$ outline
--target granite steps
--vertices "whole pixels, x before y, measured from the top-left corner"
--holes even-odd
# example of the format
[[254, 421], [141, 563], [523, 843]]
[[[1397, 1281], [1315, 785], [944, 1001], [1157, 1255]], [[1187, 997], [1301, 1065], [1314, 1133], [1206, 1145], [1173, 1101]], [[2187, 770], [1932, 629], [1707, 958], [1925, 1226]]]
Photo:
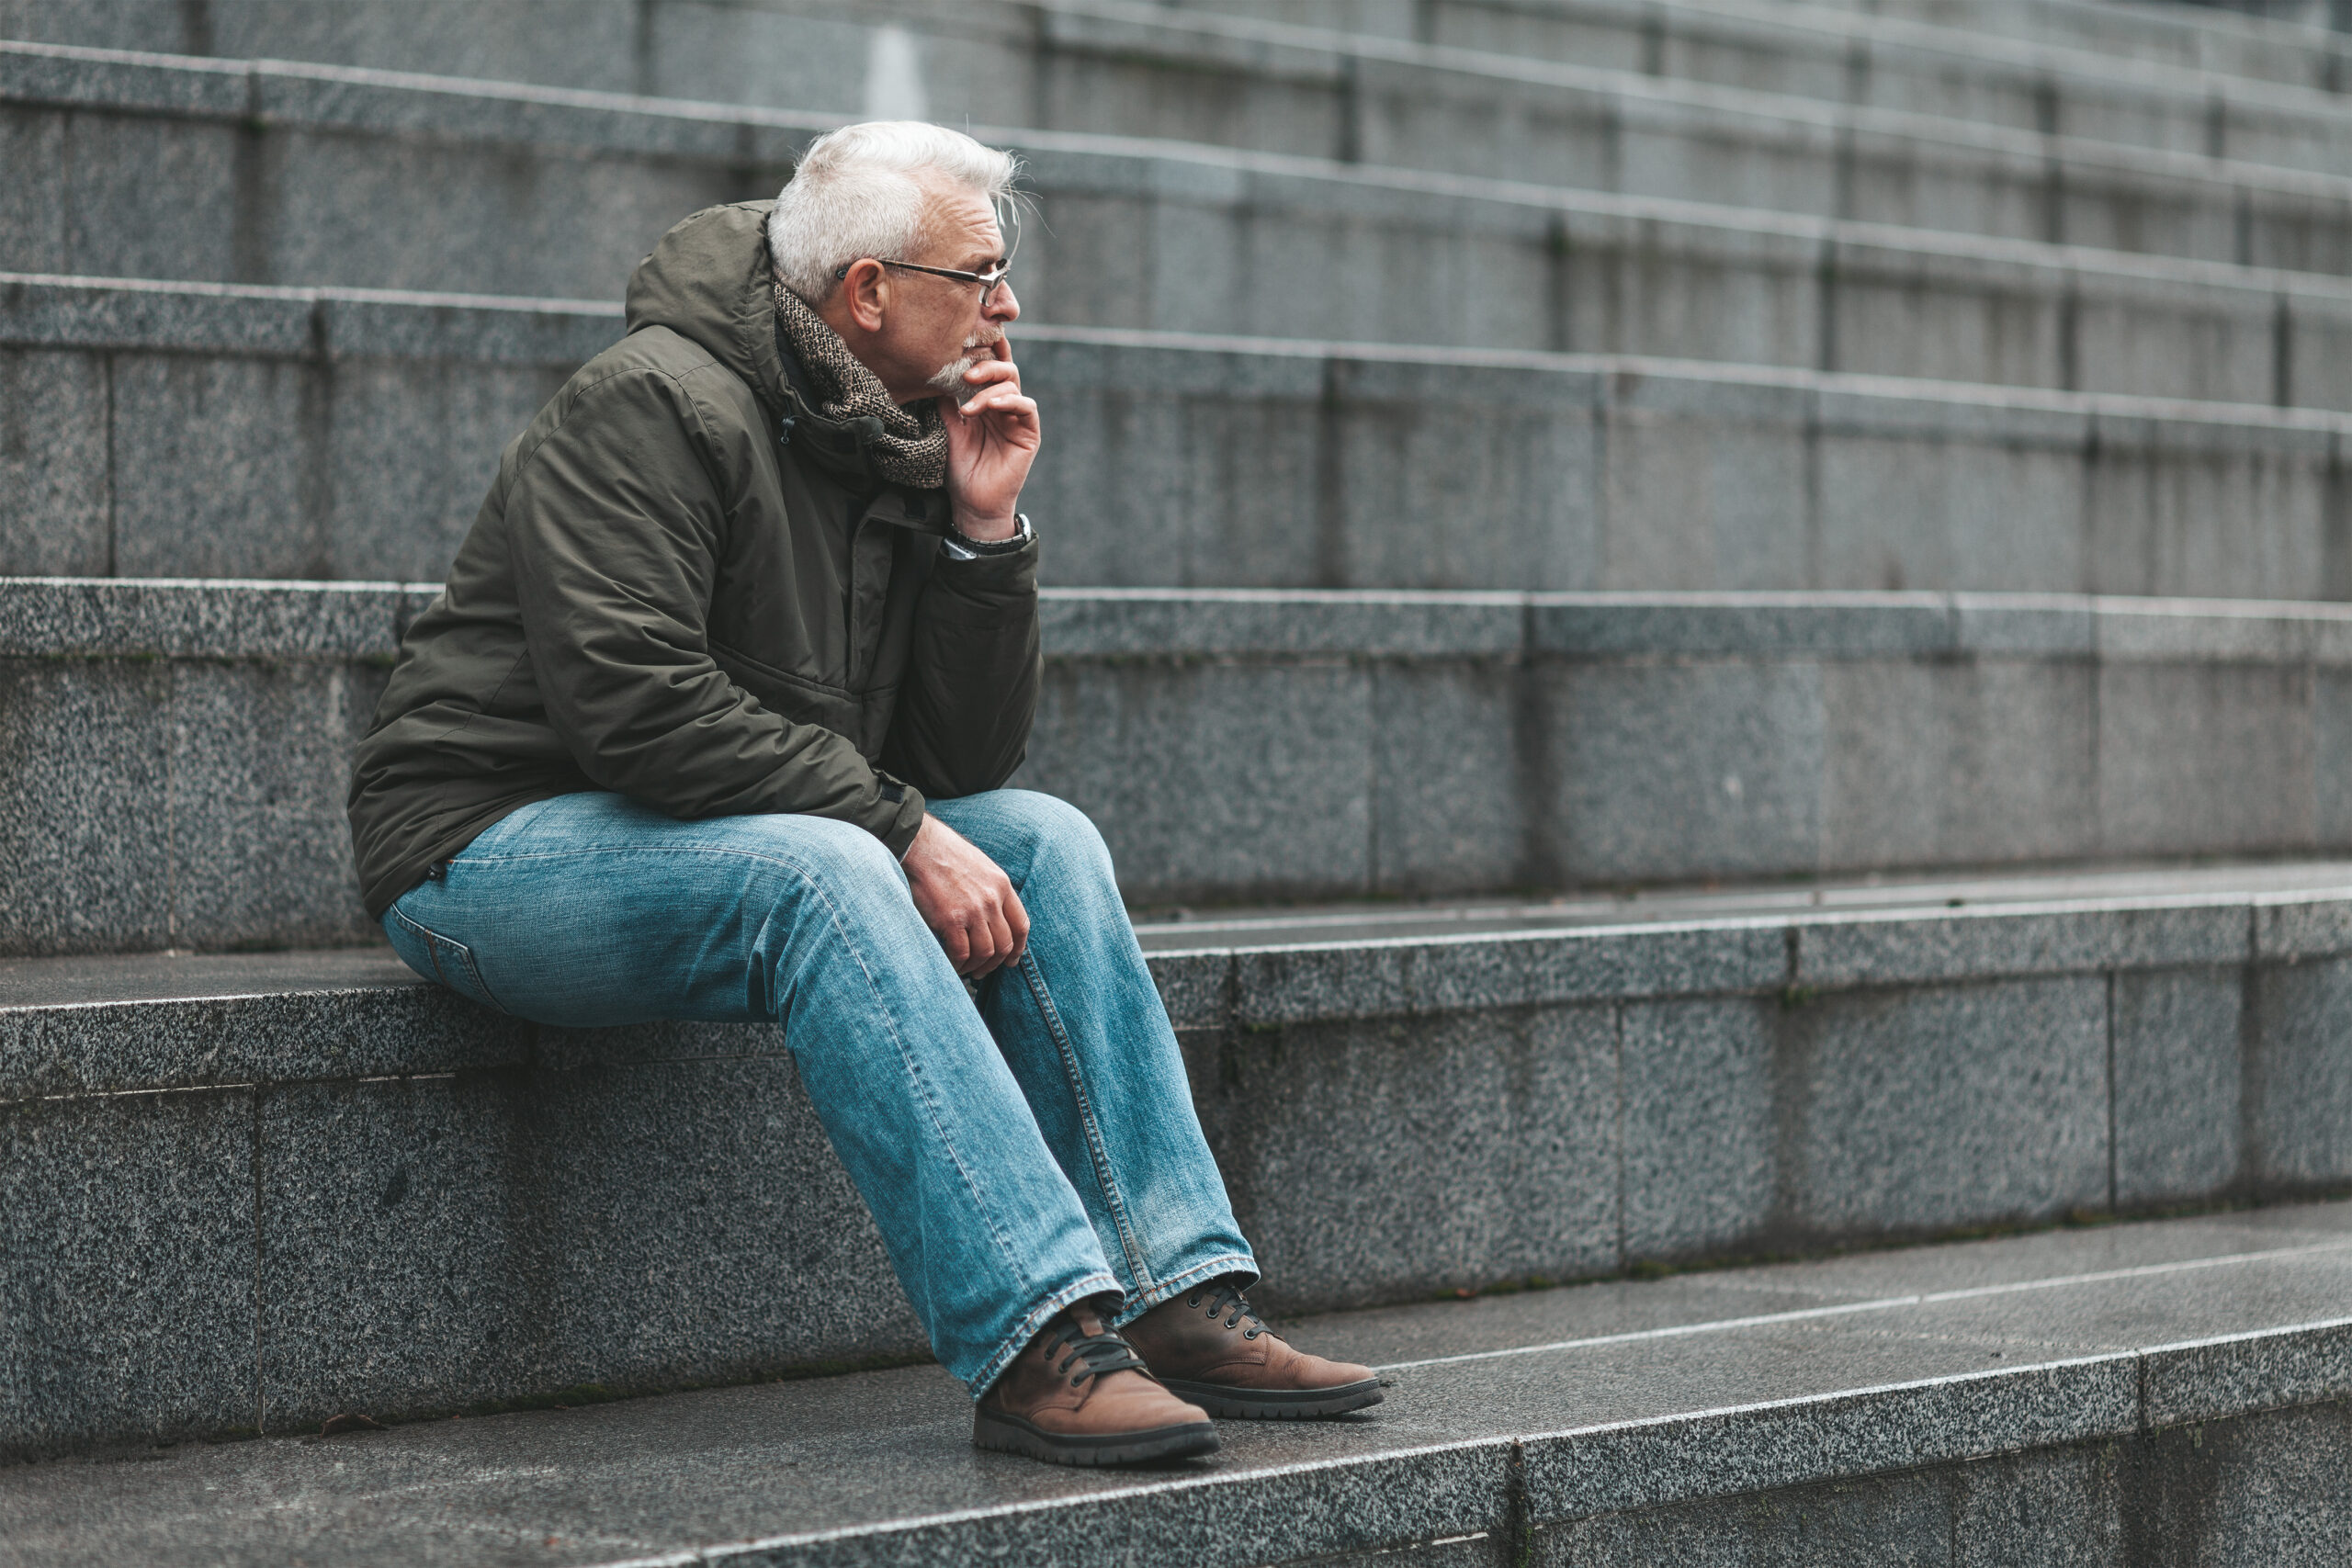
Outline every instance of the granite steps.
[[1223, 1426], [1218, 1454], [1167, 1469], [1110, 1473], [1057, 1471], [969, 1448], [966, 1396], [931, 1366], [314, 1438], [291, 1435], [0, 1470], [0, 1561], [66, 1567], [169, 1557], [199, 1567], [294, 1558], [325, 1568], [392, 1557], [422, 1564], [797, 1565], [1002, 1560], [1072, 1568], [1175, 1557], [1210, 1566], [1289, 1563], [1487, 1565], [1738, 1562], [2134, 1564], [2328, 1562], [2346, 1551], [2352, 1332], [2342, 1314], [2351, 1224], [2342, 1206], [2320, 1204], [1315, 1318], [1284, 1325], [1309, 1346], [1379, 1364], [1391, 1385], [1385, 1404], [1350, 1422]]
[[[1821, 218], [1144, 140], [989, 130], [1026, 156], [1043, 217], [1023, 242], [1033, 299], [1065, 324], [1605, 352], [2206, 400], [2352, 409], [2352, 278]], [[834, 117], [266, 62], [227, 62], [0, 44], [0, 75], [34, 168], [0, 264], [20, 271], [612, 298], [653, 236], [694, 207], [773, 192], [798, 145]], [[170, 157], [189, 199], [157, 212], [110, 183], [116, 148], [139, 146], [132, 162]]]
[[[1077, 804], [1101, 827], [1133, 901], [1363, 898], [1948, 867], [2058, 865], [2152, 857], [2325, 855], [2352, 846], [2352, 608], [2260, 602], [1910, 593], [1504, 593], [1048, 589], [1043, 600], [1045, 677], [1027, 761], [1012, 781]], [[349, 765], [404, 628], [438, 585], [5, 579], [0, 594], [0, 953], [334, 946], [374, 940], [357, 902], [344, 808]]]
[[[1269, 1276], [1265, 1304], [1290, 1313], [2192, 1205], [2329, 1195], [2352, 1188], [2352, 864], [2306, 863], [1674, 895], [1529, 907], [1144, 919], [1139, 932], [1185, 1055], [1197, 1111]], [[775, 1030], [752, 1024], [538, 1029], [419, 980], [381, 948], [324, 953], [17, 960], [0, 964], [1, 1317], [0, 1454], [22, 1458], [145, 1438], [303, 1429], [346, 1407], [402, 1418], [506, 1403], [751, 1381], [922, 1350], [864, 1208], [827, 1145]]]
[[[390, 1416], [470, 1399], [547, 1398], [607, 1375], [613, 1387], [650, 1388], [763, 1375], [842, 1356], [906, 1356], [918, 1346], [775, 1043], [741, 1032], [637, 1032], [628, 1039], [556, 1040], [533, 1031], [518, 1055], [514, 1027], [388, 972], [380, 953], [332, 953], [246, 962], [289, 965], [267, 987], [249, 977], [206, 997], [152, 971], [144, 983], [121, 960], [97, 990], [62, 999], [54, 991], [18, 1026], [18, 1061], [53, 1071], [86, 1025], [106, 1054], [147, 1051], [152, 1060], [183, 1072], [193, 1066], [203, 1081], [110, 1080], [11, 1103], [17, 1216], [11, 1258], [46, 1256], [9, 1283], [23, 1293], [17, 1320], [56, 1336], [12, 1380], [38, 1413], [17, 1428], [17, 1451], [35, 1452], [107, 1437], [301, 1425], [362, 1397]], [[1217, 1005], [1186, 1015], [1186, 1044], [1197, 1077], [1244, 1084], [1282, 1049], [1333, 1066], [1313, 1088], [1323, 1101], [1291, 1108], [1299, 1125], [1361, 1094], [1393, 1108], [1400, 1092], [1416, 1104], [1445, 1103], [1446, 1116], [1408, 1129], [1428, 1145], [1395, 1162], [1407, 1176], [1428, 1180], [1462, 1149], [1493, 1144], [1498, 1107], [1524, 1120], [1507, 1128], [1584, 1174], [1599, 1149], [1606, 1165], [1607, 1117], [1589, 1113], [1611, 1052], [1622, 1073], [1629, 1029], [1640, 1045], [1718, 1086], [1727, 1064], [1766, 1090], [1775, 1121], [1760, 1132], [1751, 1093], [1746, 1142], [1668, 1127], [1668, 1143], [1687, 1135], [1747, 1161], [1731, 1208], [1627, 1204], [1622, 1130], [1614, 1240], [1598, 1205], [1549, 1232], [1511, 1231], [1524, 1195], [1445, 1187], [1385, 1194], [1404, 1219], [1387, 1228], [1414, 1231], [1431, 1209], [1464, 1216], [1467, 1252], [1401, 1258], [1319, 1256], [1313, 1249], [1344, 1226], [1332, 1214], [1295, 1207], [1295, 1172], [1329, 1152], [1283, 1141], [1287, 1129], [1227, 1118], [1218, 1141], [1242, 1182], [1255, 1181], [1271, 1250], [1307, 1283], [1294, 1306], [1382, 1298], [1491, 1279], [1577, 1273], [1586, 1252], [1621, 1269], [1630, 1213], [1671, 1236], [1652, 1259], [1717, 1256], [1724, 1249], [1924, 1235], [1982, 1221], [1988, 1201], [2004, 1218], [2109, 1207], [2306, 1194], [2341, 1186], [2337, 1062], [2344, 1055], [2333, 1021], [2343, 1016], [2344, 958], [2333, 932], [2347, 922], [2325, 886], [2335, 874], [2316, 868], [2297, 886], [2123, 896], [2126, 908], [2008, 908], [1998, 914], [2012, 939], [1988, 958], [1982, 942], [1952, 943], [1966, 907], [1933, 915], [1939, 930], [1919, 939], [1933, 955], [1905, 957], [1917, 935], [1858, 943], [1865, 979], [1825, 964], [1818, 976], [1792, 976], [1806, 952], [1836, 952], [1837, 937], [1790, 935], [1785, 913], [1759, 930], [1713, 931], [1747, 957], [1735, 980], [1687, 973], [1688, 952], [1608, 960], [1620, 969], [1598, 996], [1526, 962], [1530, 944], [1577, 940], [1555, 931], [1465, 931], [1451, 944], [1415, 937], [1403, 949], [1352, 935], [1339, 946], [1309, 940], [1313, 954], [1262, 952], [1267, 987], [1283, 1005], [1246, 1020], [1227, 1001], [1250, 995], [1240, 977], [1241, 953], [1189, 945], [1204, 932], [1152, 938], [1172, 1000], [1193, 982], [1217, 988]], [[104, 587], [90, 588], [95, 613], [29, 654], [13, 643], [6, 660], [15, 708], [54, 723], [48, 736], [95, 737], [121, 777], [86, 773], [31, 781], [62, 797], [95, 778], [133, 786], [113, 802], [116, 819], [71, 824], [78, 831], [50, 862], [21, 857], [31, 832], [56, 827], [17, 799], [0, 811], [17, 849], [11, 884], [43, 890], [25, 899], [35, 922], [86, 945], [120, 939], [103, 933], [114, 886], [95, 900], [75, 855], [129, 841], [155, 818], [172, 822], [180, 838], [141, 866], [100, 867], [150, 896], [158, 864], [168, 868], [164, 939], [196, 942], [318, 941], [318, 931], [266, 906], [291, 886], [302, 898], [325, 889], [320, 909], [342, 901], [345, 926], [325, 928], [327, 941], [363, 941], [349, 924], [348, 891], [314, 851], [334, 829], [335, 765], [380, 678], [384, 633], [352, 635], [340, 609], [322, 617], [290, 607], [280, 589], [216, 585], [155, 593], [152, 584], [123, 584], [174, 630], [127, 636]], [[2030, 657], [2103, 665], [2109, 627], [2121, 631], [2122, 663], [2143, 678], [2151, 667], [2204, 666], [2182, 685], [2097, 686], [2066, 712], [2148, 715], [2140, 751], [2094, 754], [2113, 773], [2119, 811], [2110, 853], [2179, 852], [2186, 821], [2222, 823], [2222, 848], [2301, 848], [2329, 844], [2342, 811], [2304, 782], [2331, 766], [2342, 729], [2335, 632], [2327, 615], [2211, 608], [2188, 615], [2202, 628], [2186, 636], [2119, 607], [2009, 606], [2007, 626], [1986, 640], [1976, 607], [1945, 600], [1839, 607], [1888, 613], [1858, 644], [1829, 638], [1844, 662], [1856, 647], [1905, 665], [1883, 677], [1915, 687], [1846, 713], [1856, 728], [1917, 709], [1938, 678], [1920, 671], [1996, 660], [2024, 647]], [[1415, 663], [1427, 674], [1436, 663], [1526, 659], [1531, 605], [1403, 605], [1396, 595], [1302, 604], [1245, 596], [1207, 609], [1182, 598], [1138, 596], [1105, 609], [1080, 596], [1055, 601], [1072, 641], [1064, 696], [1089, 728], [1123, 709], [1102, 694], [1142, 663], [1154, 680], [1177, 666], [1280, 665], [1277, 684], [1314, 665]], [[2035, 1079], [2046, 1124], [2019, 1128], [1964, 1117], [1939, 1130], [1880, 1122], [1916, 1140], [1922, 1133], [1950, 1135], [1927, 1159], [1906, 1143], [1891, 1158], [1932, 1179], [1891, 1195], [1806, 1144], [1783, 1106], [1794, 1096], [1830, 1124], [1857, 1107], [1873, 1111], [1871, 1077], [1890, 1054], [1918, 1068], [1913, 1103], [1959, 1090], [1982, 1090], [1934, 1044], [2002, 1041], [2028, 1055], [2028, 1074], [2055, 1073], [2060, 1091]], [[1242, 1494], [1215, 1483], [1134, 1529], [1149, 1533], [1190, 1508], [1195, 1534], [1235, 1561], [1262, 1560], [1261, 1520], [1284, 1556], [1351, 1551], [1402, 1542], [1447, 1557], [1498, 1550], [1470, 1539], [1435, 1545], [1450, 1520], [1390, 1514], [1357, 1519], [1357, 1533], [1312, 1535], [1331, 1468], [1289, 1474], [1289, 1492]], [[1590, 1528], [1544, 1534], [1521, 1433], [1501, 1455], [1486, 1541], [1536, 1545], [1552, 1560], [1583, 1561], [1644, 1531], [1722, 1532], [1744, 1528], [1728, 1516], [1708, 1520], [1704, 1499], [1672, 1494], [1701, 1511], [1627, 1521], [1664, 1505], [1661, 1493], [1629, 1494], [1634, 1500]], [[2126, 1375], [2141, 1392], [2137, 1414], [2092, 1433], [2042, 1428], [2028, 1440], [2075, 1445], [2018, 1484], [2040, 1498], [2097, 1491], [2117, 1452], [2168, 1479], [2209, 1474], [2181, 1446], [2179, 1408], [2148, 1406], [2148, 1355], [2139, 1355]], [[1945, 1506], [1946, 1539], [1958, 1540], [1971, 1482], [1956, 1466], [1984, 1450], [1969, 1447], [1986, 1406], [1926, 1407], [1908, 1479], [1872, 1493], [1894, 1512], [1929, 1517]], [[1306, 845], [1328, 877], [1329, 865], [1350, 866], [1339, 885], [1297, 879], [1295, 870], [1223, 867], [1222, 882], [1188, 886], [1154, 869], [1193, 853], [1189, 843], [1128, 842], [1122, 853], [1145, 871], [1136, 891], [1161, 897], [1384, 890], [1360, 846], [1330, 856], [1328, 842]], [[885, 1532], [882, 1554], [969, 1554], [1002, 1528], [1019, 1551], [1060, 1531], [1078, 1554], [1101, 1541], [1103, 1517], [1061, 1501], [1027, 1513], [928, 1520], [943, 1536]], [[1586, 628], [1575, 648], [1683, 668], [1694, 659], [1766, 663], [1794, 651], [1819, 653], [1819, 636]], [[2339, 1397], [2335, 1384], [2303, 1379], [2300, 1393], [2208, 1408], [2213, 1421], [2250, 1418], [2242, 1448], [2257, 1465], [2298, 1453], [2329, 1455], [2333, 1416], [2264, 1425], [2274, 1405]], [[2241, 325], [2290, 345], [2258, 367], [2206, 383], [2245, 397], [2301, 401], [2298, 380], [2332, 352], [2295, 337], [2291, 313], [2267, 294]], [[671, 178], [665, 201], [729, 156], [728, 179], [757, 164], [757, 181], [781, 177], [739, 115], [726, 148], [679, 132], [649, 164]], [[1954, 1210], [1951, 1171], [1981, 1162], [1977, 1139], [2049, 1160], [1972, 1209]], [[2203, 716], [2191, 745], [2225, 761], [2188, 782], [2132, 772], [2132, 761], [2178, 732], [2165, 729], [2186, 710]], [[1531, 862], [1523, 825], [1476, 844], [1428, 845], [1446, 863], [1469, 863], [1480, 883], [1524, 874]], [[1747, 1493], [1834, 1507], [1849, 1472], [1770, 1471]], [[250, 1069], [255, 1048], [304, 1038], [313, 1064], [279, 1078], [220, 1075]], [[1946, 749], [1930, 761], [1982, 744], [1964, 703], [1929, 702]], [[2120, 375], [2074, 341], [2058, 353], [2059, 380]], [[1941, 853], [1978, 855], [1984, 823], [1928, 835]], [[1623, 964], [1687, 966], [1646, 993], [1626, 989]], [[1159, 802], [1095, 802], [1114, 829], [1164, 811]], [[368, 590], [390, 604], [381, 619], [394, 628], [430, 586]], [[1212, 693], [1197, 705], [1222, 714], [1265, 702], [1261, 687]], [[1560, 1181], [1557, 1168], [1470, 1170], [1487, 1183]], [[2292, 781], [2287, 792], [2249, 794], [2231, 764]], [[818, 1478], [826, 1507], [857, 1495], [857, 1477]], [[1083, 757], [1052, 783], [1083, 795], [1097, 759]], [[220, 843], [268, 844], [269, 863], [222, 859]], [[2066, 1384], [2043, 1408], [2097, 1403], [2092, 1384]], [[876, 1545], [870, 1530], [856, 1539], [837, 1534], [821, 1550], [856, 1556]], [[1384, 1473], [1365, 1491], [1421, 1486], [1430, 1472]], [[1468, 687], [1442, 674], [1430, 703], [1457, 705]], [[2240, 1385], [2269, 1374], [2260, 1358], [2223, 1369]], [[1428, 755], [1460, 737], [1387, 736]], [[420, 1041], [451, 1059], [429, 1067], [399, 1053]], [[1883, 768], [1915, 733], [1849, 766]], [[1918, 822], [1878, 823], [1888, 841], [1914, 842]], [[842, 1282], [840, 1299], [811, 1301], [810, 1278]], [[1369, 612], [1389, 618], [1369, 637], [1344, 623]], [[2227, 1130], [2216, 1110], [2234, 1082], [2239, 1117]], [[1336, 1184], [1377, 1193], [1386, 1168]], [[120, 1180], [142, 1157], [162, 1169], [152, 1182]], [[1723, 809], [1713, 800], [1668, 803], [1686, 818]], [[1777, 723], [1805, 716], [1804, 702], [1762, 709]], [[145, 985], [148, 1011], [129, 1019], [126, 991]], [[2129, 1503], [2094, 1505], [2097, 1521], [2130, 1517]], [[2173, 1124], [2165, 1112], [2211, 1111], [2207, 1124]], [[1752, 623], [1789, 606], [1731, 605]], [[110, 1187], [74, 1186], [76, 1171], [109, 1173]], [[1678, 1451], [1672, 1483], [1688, 1487], [1690, 1450]], [[194, 797], [225, 784], [208, 820]], [[162, 1302], [153, 1292], [197, 1287], [197, 1299]], [[2085, 1149], [2098, 1145], [2103, 1109], [2106, 1174]], [[120, 141], [141, 135], [136, 114], [120, 117]], [[1314, 774], [1278, 757], [1283, 783]], [[665, 1536], [649, 1550], [703, 1554]], [[1163, 705], [1174, 687], [1126, 694]], [[1821, 1428], [1792, 1439], [1799, 1449], [1821, 1447]], [[340, 82], [346, 104], [375, 85]], [[1367, 703], [1403, 688], [1362, 685]], [[1784, 800], [1762, 807], [1767, 821], [1787, 818]], [[2082, 824], [2081, 802], [2068, 796], [2070, 830]], [[1717, 699], [1753, 709], [1753, 691]], [[795, 1179], [780, 1197], [771, 1179], [780, 1169]], [[2251, 711], [2247, 726], [2230, 729], [2222, 718]], [[560, 119], [564, 105], [521, 112]], [[1376, 828], [1368, 841], [1409, 843]], [[1699, 1097], [1659, 1090], [1687, 1110]], [[174, 925], [181, 909], [199, 911], [190, 926]], [[261, 267], [252, 245], [235, 265]], [[2203, 1489], [2235, 1505], [2227, 1483]], [[1135, 758], [1107, 759], [1109, 768], [1133, 770]], [[1263, 833], [1267, 844], [1292, 825], [1275, 823]], [[679, 1244], [646, 1251], [650, 1235]], [[2324, 1472], [2308, 1495], [2325, 1501]], [[1885, 1406], [1872, 1406], [1863, 1420], [1877, 1424]]]
[[2352, 48], [2341, 34], [2324, 28], [2238, 26], [2253, 19], [2200, 6], [2043, 0], [2026, 5], [1914, 0], [1873, 6], [1797, 0], [1554, 0], [1534, 6], [1504, 0], [1436, 0], [1411, 18], [1384, 8], [1318, 0], [1277, 0], [1271, 7], [1242, 0], [1176, 0], [1180, 6], [1279, 17], [1286, 21], [1551, 60], [1577, 59], [1678, 78], [1785, 92], [1832, 101], [1900, 106], [2023, 128], [2085, 124], [2075, 117], [2111, 104], [2220, 97], [2233, 106], [2276, 103], [2291, 115], [2327, 113], [2352, 82]]
[[2120, 60], [2146, 61], [2188, 70], [2340, 91], [2352, 78], [2352, 52], [2342, 33], [2331, 28], [2206, 6], [2115, 5], [2107, 0], [1805, 0], [1804, 9], [2007, 39], [2025, 45], [2104, 50]]
[[[1703, 197], [1713, 140], [1799, 146], [1816, 127], [1840, 138], [1838, 182], [1729, 185], [1752, 205], [1974, 231], [1988, 222], [2018, 238], [2089, 240], [2118, 198], [2136, 207], [2136, 237], [2118, 248], [2216, 256], [2161, 237], [2153, 209], [2215, 178], [2252, 198], [2237, 258], [2288, 263], [2263, 231], [2275, 192], [2329, 189], [2280, 175], [2352, 174], [2345, 141], [2348, 107], [2335, 94], [2124, 69], [2105, 59], [2041, 55], [2028, 68], [2005, 70], [1978, 45], [1917, 52], [1823, 39], [1803, 62], [1754, 57], [1755, 34], [1784, 31], [1751, 11], [1744, 28], [1682, 8], [1437, 6], [1428, 42], [1298, 21], [1283, 7], [1211, 13], [1125, 0], [1045, 0], [1027, 66], [1031, 124], [1042, 129], [1174, 137], [1464, 174], [1512, 166], [1525, 177], [1642, 194]], [[2064, 171], [2064, 186], [2035, 210], [1962, 215], [1969, 186], [2030, 148]], [[1586, 125], [1611, 127], [1614, 156], [1589, 156], [1577, 145]], [[1905, 200], [1887, 180], [1896, 167], [1936, 171]], [[763, 102], [748, 71], [723, 96]], [[2131, 171], [2149, 182], [2137, 199], [2120, 197]], [[797, 107], [834, 107], [845, 82], [829, 102], [797, 93]], [[1716, 23], [1712, 36], [1688, 37], [1701, 21]], [[1185, 74], [1220, 75], [1214, 88]], [[2104, 201], [2088, 194], [2119, 181]]]
[[[2352, 415], [1646, 360], [1033, 326], [1015, 333], [1028, 385], [1046, 403], [1051, 434], [1025, 498], [1047, 536], [1047, 581], [1103, 586], [1463, 589], [1947, 589], [2274, 598], [2352, 597]], [[501, 449], [569, 371], [619, 333], [618, 308], [592, 302], [0, 275], [0, 387], [28, 437], [0, 458], [0, 574], [428, 581], [440, 577], [487, 491]]]
[[2173, 167], [2192, 178], [2211, 177], [2215, 163], [2352, 174], [2342, 148], [2346, 104], [2315, 78], [2295, 86], [1809, 7], [1737, 0], [1658, 6], [1608, 0], [1535, 7], [1470, 1], [1423, 6], [1410, 23], [1379, 7], [1255, 4], [1223, 7], [1107, 0], [844, 6], [827, 0], [718, 8], [658, 0], [637, 14], [551, 16], [512, 6], [442, 5], [431, 25], [403, 25], [398, 6], [215, 3], [194, 28], [183, 6], [23, 0], [0, 12], [0, 37], [222, 58], [258, 57], [842, 113], [920, 107], [945, 123], [1021, 121], [1037, 128], [1159, 135], [1419, 166], [1475, 170], [1542, 156], [1541, 143], [1510, 144], [1507, 120], [1449, 118], [1450, 134], [1414, 134], [1431, 107], [1474, 96], [1535, 108], [1557, 138], [1586, 114], [1623, 116], [1633, 132], [1659, 112], [1745, 115], [1766, 140], [1838, 114], [1866, 140], [1883, 134], [1983, 150], [2052, 135], [2108, 160], [2154, 152], [2189, 155]]

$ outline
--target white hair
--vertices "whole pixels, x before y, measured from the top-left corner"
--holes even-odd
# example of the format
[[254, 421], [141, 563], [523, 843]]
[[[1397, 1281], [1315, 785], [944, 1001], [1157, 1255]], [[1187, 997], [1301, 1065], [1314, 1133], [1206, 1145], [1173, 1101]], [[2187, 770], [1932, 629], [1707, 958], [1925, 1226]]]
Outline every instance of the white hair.
[[920, 121], [868, 121], [832, 130], [811, 142], [776, 200], [766, 229], [775, 269], [786, 287], [813, 307], [835, 288], [837, 269], [861, 258], [899, 259], [919, 253], [926, 239], [923, 225], [933, 181], [961, 186], [985, 197], [1006, 220], [1018, 164], [1013, 157], [955, 130]]

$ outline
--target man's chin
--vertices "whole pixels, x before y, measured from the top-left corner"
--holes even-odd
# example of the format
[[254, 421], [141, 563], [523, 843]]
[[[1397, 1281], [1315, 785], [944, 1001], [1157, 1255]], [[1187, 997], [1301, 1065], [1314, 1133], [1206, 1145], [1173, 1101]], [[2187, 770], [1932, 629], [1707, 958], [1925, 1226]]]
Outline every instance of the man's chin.
[[969, 389], [964, 378], [977, 362], [975, 357], [967, 355], [944, 367], [930, 378], [926, 384], [942, 395], [959, 398]]

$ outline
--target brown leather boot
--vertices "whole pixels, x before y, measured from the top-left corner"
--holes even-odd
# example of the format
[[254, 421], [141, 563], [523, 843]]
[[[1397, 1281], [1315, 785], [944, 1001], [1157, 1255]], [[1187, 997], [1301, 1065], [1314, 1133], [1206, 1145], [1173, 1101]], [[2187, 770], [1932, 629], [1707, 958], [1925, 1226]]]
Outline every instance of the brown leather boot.
[[1204, 1411], [1172, 1395], [1090, 1305], [1079, 1303], [1051, 1319], [981, 1397], [976, 1408], [973, 1442], [980, 1448], [1017, 1453], [1046, 1461], [1077, 1465], [1126, 1464], [1204, 1453], [1219, 1447], [1214, 1427]]
[[1331, 1361], [1297, 1351], [1270, 1331], [1250, 1308], [1239, 1289], [1226, 1280], [1198, 1286], [1151, 1309], [1125, 1328], [1126, 1338], [1170, 1390], [1218, 1416], [1291, 1420], [1335, 1415], [1378, 1404], [1384, 1397], [1380, 1382], [1368, 1366]]

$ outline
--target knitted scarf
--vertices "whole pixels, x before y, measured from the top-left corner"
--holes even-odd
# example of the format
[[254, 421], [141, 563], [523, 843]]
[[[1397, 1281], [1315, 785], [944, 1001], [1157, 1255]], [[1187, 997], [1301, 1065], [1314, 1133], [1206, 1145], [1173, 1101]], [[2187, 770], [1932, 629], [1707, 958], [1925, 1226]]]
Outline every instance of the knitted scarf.
[[941, 488], [945, 479], [947, 435], [939, 410], [928, 397], [907, 408], [894, 402], [876, 376], [853, 355], [837, 333], [778, 280], [774, 286], [776, 318], [786, 344], [807, 378], [817, 413], [832, 422], [870, 415], [880, 422], [883, 434], [864, 443], [873, 471], [882, 479], [921, 491]]

